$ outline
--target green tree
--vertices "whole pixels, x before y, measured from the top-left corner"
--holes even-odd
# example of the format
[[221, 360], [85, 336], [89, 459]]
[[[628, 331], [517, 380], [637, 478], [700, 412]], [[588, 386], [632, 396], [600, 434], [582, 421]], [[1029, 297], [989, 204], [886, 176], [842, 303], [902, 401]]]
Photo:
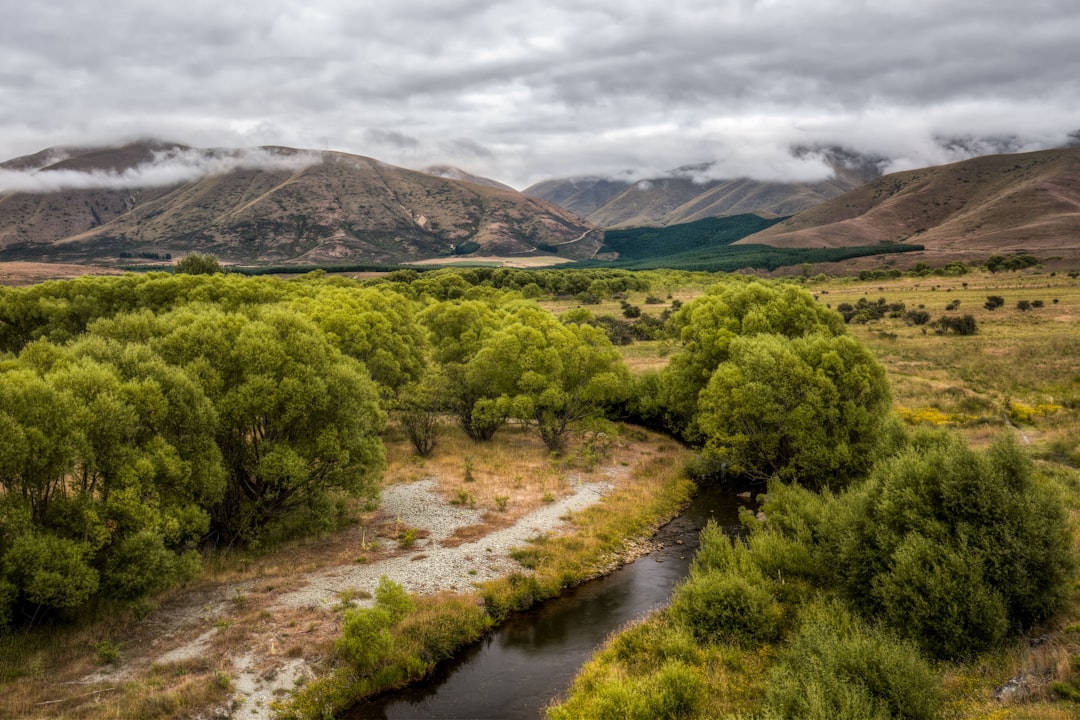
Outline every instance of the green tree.
[[563, 325], [550, 313], [530, 303], [509, 307], [500, 328], [487, 337], [480, 348], [464, 367], [464, 385], [481, 397], [474, 403], [473, 418], [500, 425], [508, 416], [534, 423], [546, 445], [555, 452], [562, 449], [568, 429], [585, 421], [602, 418], [606, 408], [624, 398], [629, 384], [629, 375], [605, 333], [597, 328], [577, 324]]
[[884, 370], [860, 343], [848, 336], [812, 335], [791, 340], [779, 335], [763, 334], [733, 339], [728, 346], [728, 359], [719, 364], [701, 395], [697, 423], [705, 437], [705, 454], [727, 464], [729, 471], [762, 481], [774, 476], [812, 488], [839, 487], [867, 471], [877, 455], [889, 418], [890, 395]]
[[790, 285], [769, 284], [758, 281], [731, 280], [717, 286], [705, 295], [682, 307], [671, 319], [672, 328], [682, 342], [682, 348], [672, 359], [669, 365], [650, 387], [651, 396], [641, 396], [643, 401], [640, 413], [646, 421], [662, 426], [670, 432], [696, 442], [703, 440], [695, 421], [699, 396], [720, 364], [728, 359], [730, 344], [738, 337], [765, 334], [777, 335], [790, 339], [816, 334], [839, 336], [847, 333], [842, 320], [836, 313], [821, 306], [803, 289]]
[[372, 495], [385, 458], [379, 434], [385, 422], [375, 387], [361, 363], [339, 352], [312, 322], [285, 308], [270, 306], [254, 310], [251, 317], [224, 313], [207, 307], [188, 307], [158, 318], [163, 336], [152, 343], [163, 357], [194, 372], [214, 404], [219, 419], [216, 436], [229, 479], [223, 502], [213, 510], [213, 529], [222, 542], [256, 539], [270, 524], [301, 515], [317, 525], [328, 522], [327, 493], [335, 489], [358, 495]]
[[292, 306], [314, 322], [343, 353], [364, 363], [384, 397], [390, 397], [406, 384], [418, 380], [424, 368], [424, 359], [428, 345], [425, 329], [415, 319], [416, 304], [406, 297], [387, 289], [321, 286], [316, 296], [296, 299]]
[[178, 274], [199, 275], [211, 275], [225, 272], [215, 255], [210, 254], [192, 253], [176, 263], [174, 267], [174, 273]]
[[419, 455], [423, 457], [429, 456], [435, 448], [442, 423], [442, 418], [447, 408], [451, 394], [448, 377], [438, 368], [434, 367], [428, 370], [420, 380], [406, 385], [401, 391], [393, 403], [404, 431]]

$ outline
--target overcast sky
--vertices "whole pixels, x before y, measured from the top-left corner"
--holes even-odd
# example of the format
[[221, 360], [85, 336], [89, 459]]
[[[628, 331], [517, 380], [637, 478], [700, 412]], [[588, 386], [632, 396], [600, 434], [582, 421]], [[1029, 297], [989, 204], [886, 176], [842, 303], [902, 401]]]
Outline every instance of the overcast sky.
[[975, 150], [993, 149], [996, 137], [1011, 151], [1060, 146], [1080, 127], [1080, 3], [1075, 0], [464, 0], [185, 0], [179, 3], [156, 0], [0, 0], [0, 160], [58, 145], [101, 143], [148, 135], [200, 146], [238, 147], [269, 144], [353, 152], [411, 168], [447, 163], [521, 188], [542, 178], [586, 174], [649, 176], [679, 165], [713, 161], [716, 175], [808, 179], [824, 171], [813, 155], [797, 161], [788, 152], [793, 145], [837, 144], [891, 158], [893, 170], [954, 160], [972, 150], [942, 147], [941, 138], [966, 137]]

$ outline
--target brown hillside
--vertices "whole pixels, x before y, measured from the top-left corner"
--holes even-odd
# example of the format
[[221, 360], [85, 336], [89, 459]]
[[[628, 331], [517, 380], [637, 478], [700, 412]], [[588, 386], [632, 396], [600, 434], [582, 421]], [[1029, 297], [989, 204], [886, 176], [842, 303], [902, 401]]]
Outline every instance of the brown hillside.
[[[262, 169], [242, 167], [167, 187], [0, 194], [0, 260], [114, 260], [119, 254], [213, 252], [225, 260], [247, 262], [398, 262], [456, 255], [466, 251], [494, 254], [534, 255], [538, 244], [569, 258], [590, 257], [600, 242], [589, 223], [560, 207], [509, 189], [438, 177], [387, 165], [373, 159], [341, 153], [306, 153], [293, 169], [271, 164]], [[119, 173], [152, 160], [154, 154], [142, 143], [117, 149], [80, 151], [38, 172], [62, 169]], [[12, 168], [34, 167], [34, 160], [49, 157], [41, 153], [12, 161]], [[272, 157], [290, 157], [303, 152], [284, 148], [265, 148]], [[199, 153], [221, 157], [222, 151], [193, 151]]]
[[791, 215], [821, 203], [859, 186], [880, 174], [876, 160], [832, 147], [824, 153], [834, 172], [829, 179], [811, 183], [779, 183], [742, 178], [695, 181], [692, 176], [709, 170], [709, 164], [679, 168], [669, 176], [631, 183], [597, 177], [581, 177], [545, 181], [527, 188], [524, 192], [550, 201], [584, 216], [591, 222], [602, 227], [664, 226], [695, 221], [703, 218], [746, 213], [756, 213], [777, 216]]
[[1044, 254], [1067, 250], [1080, 251], [1080, 147], [1019, 154], [986, 156], [947, 165], [887, 175], [739, 242], [743, 244], [759, 243], [783, 247], [833, 247], [871, 245], [882, 242], [908, 242], [924, 245], [929, 251], [979, 255], [1019, 251]]

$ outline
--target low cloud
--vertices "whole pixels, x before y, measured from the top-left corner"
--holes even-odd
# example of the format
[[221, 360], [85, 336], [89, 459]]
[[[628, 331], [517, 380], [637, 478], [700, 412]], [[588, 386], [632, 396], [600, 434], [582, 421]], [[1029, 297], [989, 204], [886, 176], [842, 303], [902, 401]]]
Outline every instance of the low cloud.
[[306, 151], [288, 151], [265, 148], [216, 150], [174, 149], [154, 152], [151, 160], [123, 170], [83, 170], [48, 167], [30, 170], [0, 170], [0, 192], [46, 193], [69, 190], [116, 190], [177, 185], [196, 181], [205, 177], [224, 174], [236, 170], [295, 171], [317, 164], [323, 160], [321, 153]]

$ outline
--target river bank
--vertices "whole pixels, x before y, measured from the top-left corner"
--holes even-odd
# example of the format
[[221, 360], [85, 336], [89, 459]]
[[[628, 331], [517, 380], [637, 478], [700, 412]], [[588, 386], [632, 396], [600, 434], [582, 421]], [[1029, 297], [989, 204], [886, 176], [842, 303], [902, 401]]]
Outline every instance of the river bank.
[[[313, 716], [311, 696], [346, 670], [334, 651], [344, 615], [351, 608], [367, 605], [380, 577], [387, 576], [424, 600], [425, 608], [447, 600], [479, 607], [496, 623], [517, 610], [612, 569], [646, 551], [652, 529], [676, 512], [691, 490], [689, 482], [679, 477], [687, 452], [670, 440], [634, 429], [564, 457], [553, 459], [532, 435], [513, 428], [482, 448], [460, 440], [452, 431], [434, 456], [420, 463], [399, 438], [388, 435], [390, 462], [379, 508], [360, 514], [343, 530], [248, 560], [233, 560], [220, 568], [212, 558], [202, 582], [174, 591], [146, 611], [116, 612], [88, 626], [22, 640], [35, 648], [21, 650], [31, 671], [7, 684], [10, 693], [0, 709], [14, 717], [45, 718], [62, 716], [179, 718]], [[336, 711], [356, 700], [356, 696], [331, 698]], [[465, 485], [462, 462], [470, 463], [473, 479]]]

